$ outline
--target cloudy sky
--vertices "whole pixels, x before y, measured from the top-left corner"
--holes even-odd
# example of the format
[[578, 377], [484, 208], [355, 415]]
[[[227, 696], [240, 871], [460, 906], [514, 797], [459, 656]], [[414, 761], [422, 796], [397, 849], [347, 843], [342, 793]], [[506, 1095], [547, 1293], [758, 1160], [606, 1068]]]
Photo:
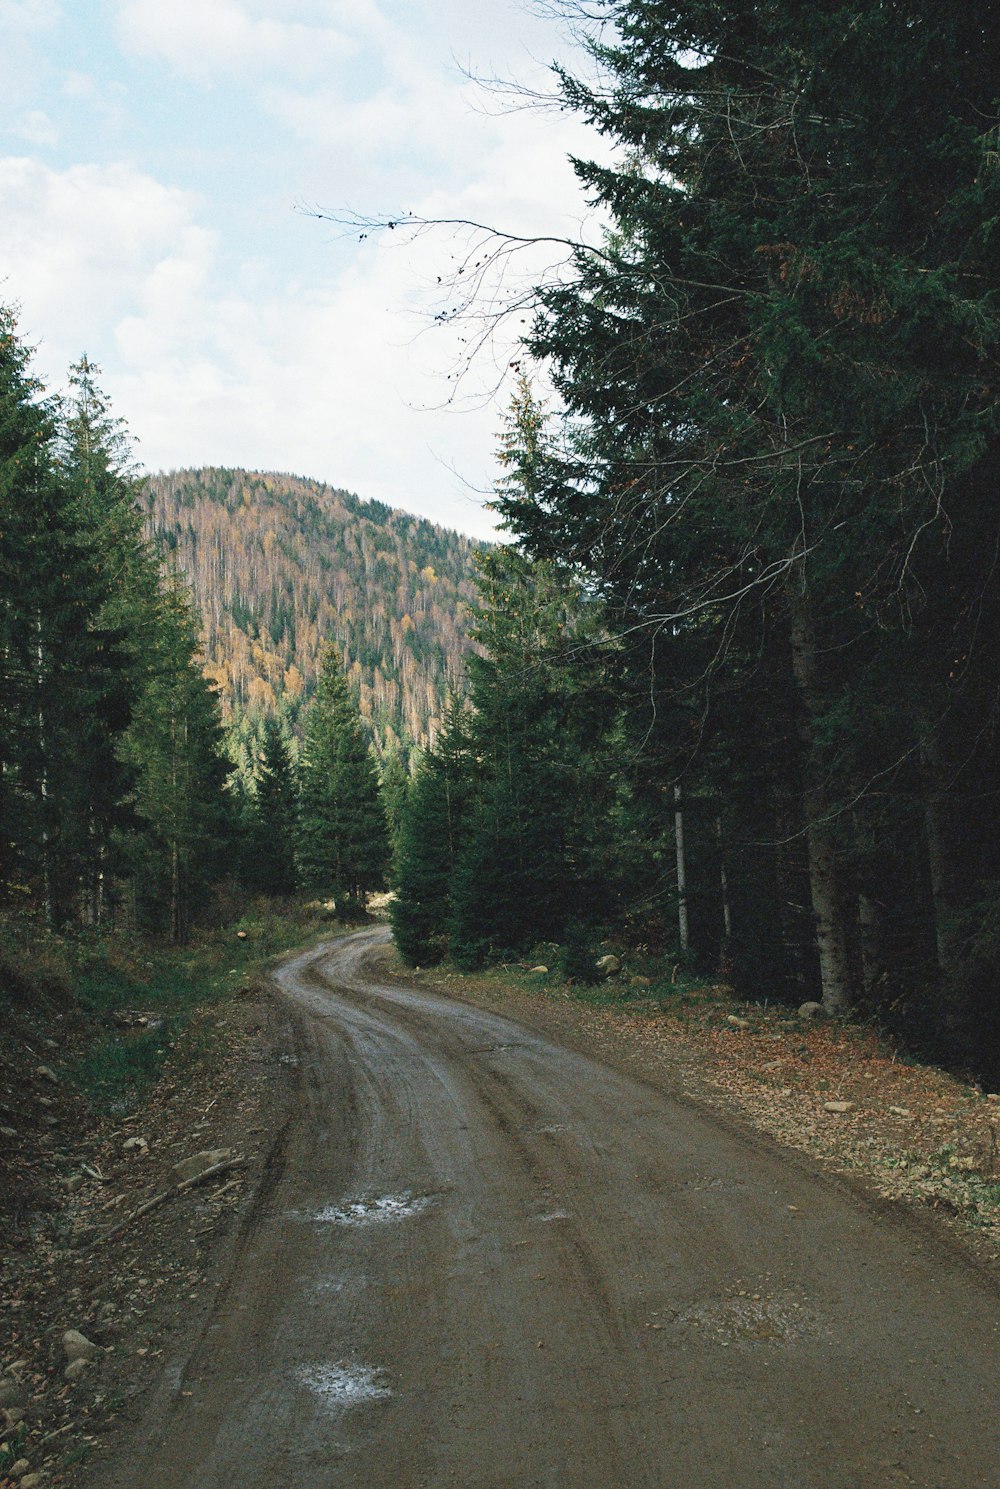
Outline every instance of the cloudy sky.
[[212, 462], [314, 476], [480, 535], [491, 528], [480, 494], [493, 479], [496, 432], [507, 399], [485, 397], [511, 353], [505, 342], [486, 348], [461, 386], [447, 379], [462, 354], [461, 328], [436, 328], [427, 313], [457, 245], [430, 237], [408, 246], [399, 234], [362, 242], [309, 215], [311, 207], [485, 218], [524, 233], [587, 231], [586, 211], [566, 156], [592, 153], [591, 139], [565, 114], [499, 111], [466, 74], [513, 76], [545, 87], [545, 67], [555, 57], [584, 65], [571, 40], [520, 0], [0, 0], [0, 299], [20, 306], [22, 335], [37, 347], [36, 368], [51, 388], [64, 387], [66, 368], [84, 351], [102, 367], [104, 386], [135, 437], [139, 460], [150, 471]]

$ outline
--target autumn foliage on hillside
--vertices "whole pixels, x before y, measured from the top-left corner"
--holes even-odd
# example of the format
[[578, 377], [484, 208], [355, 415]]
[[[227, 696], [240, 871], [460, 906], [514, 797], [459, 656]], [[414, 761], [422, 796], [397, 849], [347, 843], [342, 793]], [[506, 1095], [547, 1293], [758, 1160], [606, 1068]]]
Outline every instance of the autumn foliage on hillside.
[[152, 476], [148, 481], [149, 533], [185, 574], [203, 618], [207, 672], [219, 687], [225, 711], [267, 714], [282, 706], [297, 712], [297, 703], [315, 689], [321, 644], [336, 642], [364, 721], [382, 748], [399, 740], [421, 744], [435, 731], [450, 683], [458, 683], [469, 642], [464, 631], [474, 591], [470, 573], [477, 543], [422, 519], [311, 480], [285, 475], [210, 468]]

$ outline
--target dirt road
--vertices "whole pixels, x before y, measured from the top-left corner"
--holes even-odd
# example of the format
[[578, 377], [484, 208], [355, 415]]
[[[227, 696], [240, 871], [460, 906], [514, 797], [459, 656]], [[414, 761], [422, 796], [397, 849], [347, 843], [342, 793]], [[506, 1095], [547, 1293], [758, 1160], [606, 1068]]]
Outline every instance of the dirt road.
[[918, 1227], [872, 1210], [797, 1159], [729, 1131], [693, 1108], [494, 1014], [398, 985], [370, 970], [387, 933], [379, 927], [289, 961], [278, 974], [297, 1030], [301, 1101], [276, 1150], [232, 1276], [192, 1354], [170, 1364], [138, 1435], [103, 1481], [120, 1489], [445, 1489], [889, 1489], [909, 1484], [945, 1489], [1000, 1485], [996, 1416], [1000, 1312], [996, 1293]]

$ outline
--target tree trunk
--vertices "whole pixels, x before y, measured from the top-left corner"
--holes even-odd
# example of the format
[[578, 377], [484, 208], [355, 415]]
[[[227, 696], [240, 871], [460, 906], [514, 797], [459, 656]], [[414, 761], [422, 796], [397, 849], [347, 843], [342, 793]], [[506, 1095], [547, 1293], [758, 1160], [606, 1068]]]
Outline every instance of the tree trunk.
[[682, 957], [690, 952], [686, 863], [684, 832], [684, 819], [681, 787], [675, 783], [674, 790], [675, 814], [675, 853], [676, 859], [679, 947]]
[[959, 848], [961, 832], [946, 785], [947, 772], [942, 759], [935, 725], [929, 718], [920, 720], [920, 743], [925, 783], [924, 816], [929, 874], [933, 906], [937, 959], [941, 973], [946, 976], [954, 969], [960, 953], [959, 911], [963, 903], [963, 875], [960, 868]]
[[816, 660], [816, 645], [807, 593], [793, 593], [790, 605], [792, 666], [800, 702], [798, 724], [804, 782], [803, 803], [810, 886], [820, 964], [823, 1006], [830, 1012], [841, 1012], [854, 1002], [857, 986], [852, 947], [851, 922], [835, 823], [830, 814], [830, 804], [817, 772], [813, 752], [814, 728], [822, 703]]

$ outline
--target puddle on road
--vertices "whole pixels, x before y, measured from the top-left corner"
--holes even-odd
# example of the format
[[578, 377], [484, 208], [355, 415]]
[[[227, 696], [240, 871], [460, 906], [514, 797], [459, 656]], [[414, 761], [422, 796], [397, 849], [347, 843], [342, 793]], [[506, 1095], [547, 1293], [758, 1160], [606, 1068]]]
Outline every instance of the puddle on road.
[[297, 1373], [298, 1379], [329, 1408], [348, 1407], [365, 1403], [389, 1399], [392, 1393], [385, 1381], [385, 1374], [383, 1370], [352, 1362], [340, 1361], [336, 1363], [303, 1367]]
[[433, 1197], [402, 1194], [359, 1199], [340, 1206], [329, 1206], [312, 1213], [308, 1218], [316, 1222], [342, 1225], [359, 1226], [397, 1222], [419, 1214], [431, 1204]]

